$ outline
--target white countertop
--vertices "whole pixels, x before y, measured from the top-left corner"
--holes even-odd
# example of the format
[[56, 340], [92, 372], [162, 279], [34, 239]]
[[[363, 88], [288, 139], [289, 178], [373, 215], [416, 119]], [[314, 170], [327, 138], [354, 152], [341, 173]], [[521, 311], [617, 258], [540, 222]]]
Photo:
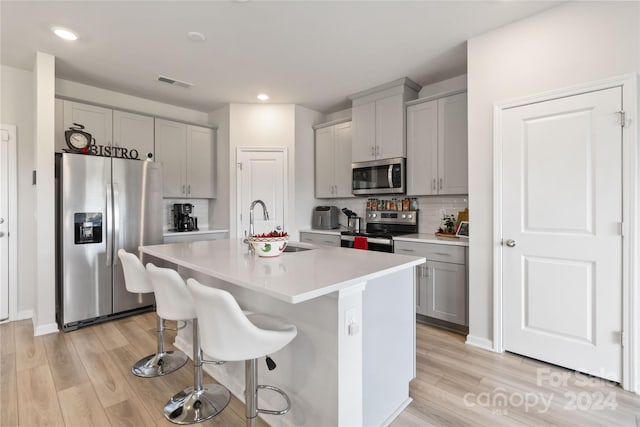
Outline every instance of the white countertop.
[[394, 241], [402, 241], [423, 243], [438, 244], [450, 245], [457, 246], [462, 246], [469, 247], [468, 239], [462, 238], [455, 238], [439, 237], [432, 233], [430, 234], [412, 234], [394, 237]]
[[144, 246], [140, 248], [142, 252], [239, 286], [259, 292], [289, 303], [299, 303], [344, 289], [362, 282], [425, 263], [425, 258], [411, 256], [318, 245], [318, 246], [292, 241], [288, 244], [295, 246], [313, 248], [313, 250], [284, 253], [274, 258], [261, 257], [248, 253], [247, 245], [243, 243], [241, 238], [230, 240], [215, 240]]
[[225, 233], [229, 231], [226, 229], [200, 229], [193, 231], [176, 231], [168, 230], [163, 232], [163, 237], [178, 235], [186, 236], [191, 235], [203, 234], [220, 233]]

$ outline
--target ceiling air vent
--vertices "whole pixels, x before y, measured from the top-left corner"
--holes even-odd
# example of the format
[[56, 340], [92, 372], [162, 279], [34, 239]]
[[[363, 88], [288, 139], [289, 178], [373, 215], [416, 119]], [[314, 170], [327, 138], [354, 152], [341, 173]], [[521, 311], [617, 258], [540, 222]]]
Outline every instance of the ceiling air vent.
[[194, 86], [194, 84], [192, 83], [187, 82], [178, 80], [165, 76], [159, 75], [158, 77], [158, 81], [163, 82], [168, 84], [182, 87], [187, 88]]

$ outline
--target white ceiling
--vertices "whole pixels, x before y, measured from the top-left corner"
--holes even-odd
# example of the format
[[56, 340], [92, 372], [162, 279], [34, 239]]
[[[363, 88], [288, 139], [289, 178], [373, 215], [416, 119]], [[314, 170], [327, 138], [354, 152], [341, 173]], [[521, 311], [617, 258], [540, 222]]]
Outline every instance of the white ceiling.
[[[227, 103], [255, 103], [257, 93], [266, 92], [274, 103], [293, 103], [326, 113], [349, 107], [348, 95], [405, 76], [423, 85], [466, 73], [466, 39], [554, 6], [559, 2], [533, 1], [261, 1], [2, 1], [0, 5], [1, 64], [32, 71], [36, 50], [56, 55], [56, 77], [206, 112], [212, 111]], [[69, 42], [56, 38], [50, 30], [52, 26], [69, 27], [80, 35], [79, 41]], [[159, 74], [193, 83], [194, 87], [186, 89], [156, 82]], [[185, 34], [190, 31], [202, 32], [208, 39], [203, 42], [190, 41]]]

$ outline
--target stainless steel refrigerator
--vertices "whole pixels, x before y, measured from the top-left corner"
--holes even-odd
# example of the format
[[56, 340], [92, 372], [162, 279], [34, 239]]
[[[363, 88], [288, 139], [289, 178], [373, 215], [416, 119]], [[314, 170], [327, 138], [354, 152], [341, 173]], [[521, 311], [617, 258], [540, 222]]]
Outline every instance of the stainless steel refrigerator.
[[116, 252], [121, 248], [136, 254], [140, 245], [162, 244], [162, 182], [161, 165], [155, 162], [65, 153], [56, 156], [57, 190], [57, 285], [56, 302], [58, 323], [63, 330], [68, 331], [82, 326], [152, 309], [154, 302], [153, 294], [133, 294], [126, 290], [122, 267]]

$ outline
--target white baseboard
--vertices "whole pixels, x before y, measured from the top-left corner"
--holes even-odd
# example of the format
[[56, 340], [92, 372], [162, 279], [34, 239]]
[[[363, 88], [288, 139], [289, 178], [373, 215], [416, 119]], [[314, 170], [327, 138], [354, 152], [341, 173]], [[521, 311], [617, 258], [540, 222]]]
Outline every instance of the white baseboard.
[[24, 310], [17, 312], [17, 313], [12, 320], [15, 321], [29, 319], [33, 318], [33, 310]]
[[494, 351], [493, 347], [493, 343], [491, 340], [484, 338], [474, 336], [470, 335], [467, 335], [466, 344], [469, 345], [480, 348], [490, 351]]
[[56, 333], [59, 331], [58, 326], [56, 323], [49, 323], [51, 324], [47, 324], [38, 326], [34, 325], [34, 336], [39, 336], [48, 334], [52, 333]]

